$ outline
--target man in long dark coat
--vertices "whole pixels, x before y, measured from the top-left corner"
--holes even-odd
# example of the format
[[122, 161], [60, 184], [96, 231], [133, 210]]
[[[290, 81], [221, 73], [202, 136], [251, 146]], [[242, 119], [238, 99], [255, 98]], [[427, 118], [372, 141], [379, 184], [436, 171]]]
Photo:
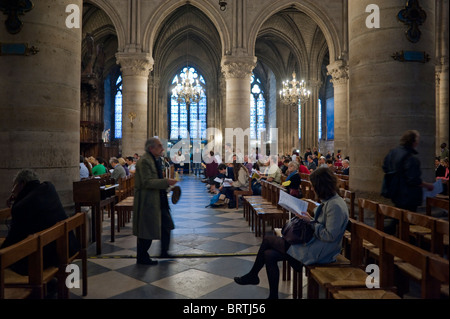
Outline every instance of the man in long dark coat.
[[148, 253], [153, 239], [161, 239], [161, 257], [167, 257], [170, 243], [170, 234], [172, 229], [174, 229], [174, 224], [170, 212], [167, 196], [167, 189], [171, 186], [176, 184], [177, 180], [163, 178], [161, 157], [164, 151], [161, 141], [157, 138], [149, 138], [145, 145], [145, 153], [139, 160], [136, 165], [134, 202], [133, 215], [133, 235], [137, 236], [137, 264], [155, 265], [157, 261], [151, 259]]

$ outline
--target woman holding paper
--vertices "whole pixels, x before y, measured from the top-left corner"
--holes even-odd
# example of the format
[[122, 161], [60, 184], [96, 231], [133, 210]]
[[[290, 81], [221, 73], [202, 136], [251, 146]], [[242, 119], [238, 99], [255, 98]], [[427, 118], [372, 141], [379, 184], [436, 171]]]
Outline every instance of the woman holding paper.
[[255, 285], [259, 284], [259, 279], [258, 274], [265, 264], [268, 278], [270, 291], [269, 299], [278, 299], [279, 270], [277, 262], [287, 260], [294, 264], [302, 263], [306, 265], [321, 263], [330, 263], [336, 261], [336, 256], [340, 253], [342, 245], [342, 240], [348, 221], [348, 209], [346, 203], [338, 194], [337, 179], [329, 168], [319, 168], [310, 174], [310, 180], [315, 191], [322, 204], [316, 208], [313, 218], [306, 211], [300, 214], [296, 214], [298, 217], [311, 222], [314, 232], [314, 236], [308, 243], [292, 245], [282, 237], [266, 236], [263, 241], [258, 252], [255, 262], [250, 272], [243, 276], [234, 278], [235, 282], [241, 285]]

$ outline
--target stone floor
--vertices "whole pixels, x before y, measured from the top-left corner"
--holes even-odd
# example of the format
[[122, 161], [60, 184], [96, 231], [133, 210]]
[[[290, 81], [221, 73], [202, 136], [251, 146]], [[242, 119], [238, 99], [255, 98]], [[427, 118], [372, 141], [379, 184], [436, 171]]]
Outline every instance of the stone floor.
[[[234, 283], [233, 277], [245, 274], [251, 268], [261, 241], [250, 229], [242, 214], [242, 209], [216, 208], [206, 208], [212, 196], [206, 192], [205, 185], [199, 177], [185, 175], [179, 184], [182, 190], [181, 200], [174, 206], [169, 199], [175, 227], [173, 231], [170, 253], [175, 257], [170, 259], [159, 259], [159, 241], [154, 241], [149, 252], [152, 257], [159, 261], [158, 266], [136, 265], [136, 237], [131, 234], [131, 223], [127, 223], [115, 237], [115, 242], [110, 242], [110, 219], [105, 217], [103, 231], [102, 255], [95, 255], [95, 244], [90, 244], [88, 252], [88, 296], [81, 297], [81, 289], [72, 288], [70, 298], [101, 299], [266, 299], [269, 293], [266, 274], [264, 268], [260, 273], [261, 283], [257, 286], [240, 286]], [[291, 281], [280, 281], [279, 298], [292, 299]]]

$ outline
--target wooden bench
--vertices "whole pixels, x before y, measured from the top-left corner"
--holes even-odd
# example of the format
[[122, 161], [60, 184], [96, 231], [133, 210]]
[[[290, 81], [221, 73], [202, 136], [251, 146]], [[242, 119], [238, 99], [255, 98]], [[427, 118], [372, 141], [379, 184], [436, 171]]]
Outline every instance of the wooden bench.
[[110, 188], [103, 184], [108, 181], [98, 179], [90, 179], [85, 181], [73, 182], [73, 199], [75, 203], [75, 212], [81, 212], [81, 206], [89, 206], [92, 210], [92, 220], [91, 231], [93, 235], [92, 237], [96, 244], [96, 250], [97, 254], [101, 254], [102, 244], [101, 234], [103, 229], [102, 224], [103, 217], [102, 210], [106, 207], [111, 213], [111, 242], [114, 242], [115, 217], [114, 217], [116, 197], [114, 188]]
[[247, 190], [236, 190], [235, 189], [234, 194], [236, 205], [236, 209], [240, 208], [239, 207], [239, 196], [249, 196], [253, 195], [253, 192], [251, 186], [252, 179], [250, 176], [249, 179], [248, 183], [249, 185]]
[[[30, 297], [42, 299], [46, 297], [47, 293], [47, 285], [53, 278], [57, 278], [57, 286], [58, 298], [64, 299], [68, 298], [68, 292], [65, 280], [67, 276], [66, 269], [67, 265], [72, 263], [76, 259], [81, 259], [83, 270], [83, 295], [87, 296], [87, 268], [86, 235], [86, 213], [78, 213], [73, 216], [61, 221], [46, 229], [29, 236], [36, 238], [37, 244], [35, 253], [28, 260], [28, 266], [29, 270], [27, 275], [20, 274], [7, 267], [13, 264], [15, 261], [7, 263], [6, 269], [2, 269], [2, 280], [4, 287], [25, 290], [30, 289], [34, 292]], [[53, 243], [55, 246], [55, 263], [44, 269], [44, 248]], [[79, 250], [72, 252], [70, 250], [70, 233], [73, 231], [78, 242]], [[18, 254], [22, 248], [12, 248], [20, 245], [15, 244], [0, 251], [15, 249], [19, 249]], [[14, 259], [17, 261], [21, 259]]]
[[[62, 298], [63, 285], [65, 285], [64, 279], [62, 281], [60, 268], [64, 263], [63, 256], [66, 248], [65, 241], [65, 235], [64, 220], [46, 229], [35, 234], [38, 241], [37, 252], [34, 256], [34, 258], [28, 258], [28, 265], [32, 267], [33, 269], [31, 274], [23, 275], [16, 272], [11, 269], [7, 269], [3, 270], [4, 282], [6, 288], [30, 288], [30, 284], [35, 292], [35, 297], [42, 300], [47, 294], [47, 284], [54, 278], [58, 278], [58, 297]], [[44, 268], [44, 248], [55, 242], [56, 252], [56, 256], [55, 265], [51, 264]]]
[[[40, 290], [39, 283], [40, 274], [38, 269], [34, 267], [35, 263], [33, 261], [38, 260], [39, 248], [38, 237], [35, 235], [30, 235], [25, 239], [6, 248], [0, 249], [0, 299], [25, 299], [35, 297], [39, 294]], [[28, 257], [29, 261], [28, 266], [27, 287], [23, 287], [7, 288], [5, 282], [6, 275], [5, 274], [6, 270], [15, 263], [23, 259]]]
[[389, 287], [390, 282], [388, 281], [386, 269], [393, 266], [387, 264], [383, 258], [382, 252], [384, 248], [383, 239], [384, 233], [374, 228], [352, 219], [350, 219], [351, 227], [351, 255], [350, 264], [340, 265], [332, 267], [328, 265], [313, 265], [307, 266], [308, 286], [308, 299], [316, 299], [319, 295], [319, 286], [324, 287], [326, 299], [331, 297], [331, 292], [341, 289], [358, 288], [362, 288], [366, 287], [366, 280], [369, 274], [365, 272], [365, 265], [364, 242], [369, 242], [375, 247], [379, 247], [382, 257], [380, 263], [384, 267], [382, 273], [380, 265], [380, 287]]
[[[88, 292], [87, 257], [87, 242], [86, 227], [87, 221], [86, 213], [79, 212], [68, 218], [64, 220], [65, 230], [65, 242], [68, 247], [64, 250], [67, 254], [64, 258], [64, 264], [63, 269], [65, 275], [65, 266], [72, 263], [77, 259], [81, 260], [82, 272], [82, 295], [86, 296]], [[72, 231], [75, 236], [76, 240], [78, 244], [79, 250], [71, 254], [69, 247], [69, 238]], [[68, 298], [68, 289], [64, 289], [63, 293], [64, 298]], [[64, 280], [67, 277], [63, 276]]]
[[448, 217], [449, 207], [449, 200], [447, 199], [438, 198], [434, 197], [427, 197], [426, 200], [426, 215], [431, 216], [433, 207], [438, 208], [439, 208], [446, 211]]

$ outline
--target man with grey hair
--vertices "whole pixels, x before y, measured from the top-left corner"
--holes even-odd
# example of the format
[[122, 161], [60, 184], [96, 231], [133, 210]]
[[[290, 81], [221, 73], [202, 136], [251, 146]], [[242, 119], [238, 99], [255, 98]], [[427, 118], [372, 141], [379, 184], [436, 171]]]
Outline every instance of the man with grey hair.
[[163, 164], [161, 160], [164, 150], [162, 143], [158, 138], [154, 137], [148, 139], [145, 144], [145, 153], [136, 164], [134, 204], [133, 213], [133, 233], [137, 238], [137, 264], [154, 265], [158, 262], [151, 259], [148, 253], [153, 239], [161, 239], [161, 257], [169, 257], [168, 253], [170, 242], [171, 230], [174, 229], [174, 224], [170, 213], [170, 209], [167, 197], [167, 189], [177, 183], [178, 180], [163, 178]]
[[[38, 177], [35, 172], [29, 169], [23, 169], [17, 173], [13, 181], [13, 187], [10, 196], [7, 201], [8, 207], [11, 207], [11, 225], [5, 240], [0, 248], [8, 247], [24, 239], [29, 235], [46, 229], [52, 226], [58, 222], [67, 218], [66, 212], [63, 207], [58, 194], [53, 184], [49, 182], [40, 182]], [[44, 267], [57, 264], [56, 246], [51, 244], [44, 247]], [[12, 269], [17, 272], [25, 275], [28, 271], [26, 259], [25, 259], [13, 265]]]
[[115, 181], [118, 182], [120, 178], [126, 178], [126, 172], [122, 165], [120, 164], [118, 159], [116, 157], [112, 157], [111, 159], [110, 157], [110, 163], [113, 168], [113, 173], [112, 171], [111, 177], [114, 178]]

